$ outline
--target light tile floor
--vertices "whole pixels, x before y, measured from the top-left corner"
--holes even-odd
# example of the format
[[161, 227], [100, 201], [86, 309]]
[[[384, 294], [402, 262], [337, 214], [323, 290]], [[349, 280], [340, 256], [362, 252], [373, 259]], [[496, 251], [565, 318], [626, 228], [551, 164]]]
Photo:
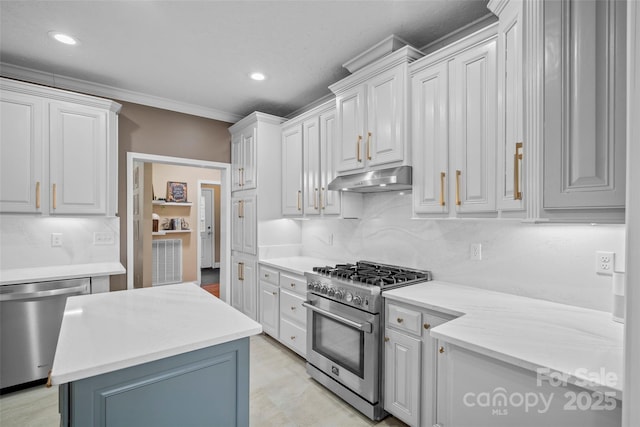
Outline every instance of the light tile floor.
[[[378, 423], [372, 422], [306, 375], [304, 360], [270, 337], [263, 335], [251, 337], [250, 408], [250, 422], [252, 427], [319, 426], [353, 427], [362, 426], [406, 426], [401, 422], [391, 416]], [[47, 389], [43, 385], [25, 390], [0, 396], [0, 427], [59, 427], [57, 387]]]

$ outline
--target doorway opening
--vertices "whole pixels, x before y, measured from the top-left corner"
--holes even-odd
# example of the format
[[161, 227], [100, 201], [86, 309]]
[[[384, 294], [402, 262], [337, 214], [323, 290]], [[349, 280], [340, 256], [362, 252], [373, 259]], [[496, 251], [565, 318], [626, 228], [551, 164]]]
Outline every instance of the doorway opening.
[[[166, 263], [169, 267], [161, 269], [175, 275], [167, 278], [164, 283], [192, 282], [203, 285], [203, 270], [205, 279], [209, 281], [208, 271], [216, 270], [218, 288], [217, 296], [228, 302], [230, 281], [229, 261], [230, 241], [230, 164], [137, 153], [127, 153], [127, 289], [158, 285], [158, 263]], [[201, 194], [202, 190], [210, 190], [212, 198], [210, 209], [211, 220], [208, 226], [206, 216], [207, 208]], [[177, 189], [180, 193], [178, 202], [171, 201], [170, 192]]]
[[220, 263], [219, 259], [220, 247], [219, 241], [220, 227], [220, 185], [219, 181], [215, 181], [199, 180], [198, 184], [199, 192], [199, 206], [198, 210], [200, 238], [200, 267], [201, 287], [215, 296], [219, 297], [220, 293], [219, 289], [220, 285]]

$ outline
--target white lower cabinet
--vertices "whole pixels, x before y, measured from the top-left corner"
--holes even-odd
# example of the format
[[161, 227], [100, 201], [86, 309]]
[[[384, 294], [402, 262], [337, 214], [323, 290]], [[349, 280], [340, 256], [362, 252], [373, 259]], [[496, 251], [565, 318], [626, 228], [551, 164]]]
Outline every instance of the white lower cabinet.
[[384, 379], [384, 409], [399, 419], [412, 426], [430, 426], [436, 423], [436, 385], [437, 341], [429, 335], [429, 329], [451, 320], [453, 316], [435, 312], [392, 301], [386, 301], [385, 306]]
[[306, 278], [301, 275], [294, 274], [290, 272], [273, 268], [269, 266], [260, 265], [259, 277], [260, 287], [260, 313], [259, 318], [264, 332], [274, 337], [300, 355], [306, 358], [306, 319], [307, 313], [306, 308], [302, 305], [306, 300]]
[[437, 426], [444, 427], [455, 426], [528, 427], [551, 426], [576, 427], [621, 426], [621, 402], [612, 395], [600, 394], [568, 383], [564, 383], [555, 376], [552, 384], [544, 375], [537, 376], [536, 372], [515, 366], [448, 343], [439, 343], [437, 370]]
[[239, 255], [232, 256], [232, 271], [231, 294], [231, 300], [232, 306], [254, 320], [258, 319], [257, 314], [257, 297], [256, 274], [256, 261], [252, 258]]

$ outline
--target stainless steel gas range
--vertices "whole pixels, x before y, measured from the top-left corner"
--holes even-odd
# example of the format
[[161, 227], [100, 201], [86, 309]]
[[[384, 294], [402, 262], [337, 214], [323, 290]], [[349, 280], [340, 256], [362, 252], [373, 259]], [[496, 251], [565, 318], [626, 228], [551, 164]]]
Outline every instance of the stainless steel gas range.
[[360, 261], [354, 264], [340, 264], [330, 267], [314, 267], [312, 272], [305, 273], [307, 280], [307, 301], [303, 304], [307, 309], [307, 371], [311, 376], [371, 419], [378, 420], [387, 415], [383, 408], [382, 383], [382, 342], [384, 316], [381, 291], [431, 280], [431, 272], [365, 261]]

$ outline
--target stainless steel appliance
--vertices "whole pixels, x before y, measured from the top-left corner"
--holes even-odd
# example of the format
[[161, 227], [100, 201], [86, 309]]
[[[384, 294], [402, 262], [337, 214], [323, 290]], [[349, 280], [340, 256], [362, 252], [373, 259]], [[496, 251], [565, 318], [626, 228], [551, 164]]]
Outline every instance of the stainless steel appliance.
[[381, 291], [431, 280], [431, 272], [364, 261], [353, 264], [341, 264], [331, 267], [314, 267], [312, 272], [305, 273], [307, 280], [307, 301], [303, 304], [307, 309], [307, 372], [316, 380], [373, 420], [383, 419], [386, 414], [383, 408], [382, 383], [382, 342], [384, 316]]
[[90, 278], [59, 281], [40, 282], [0, 286], [0, 389], [46, 378], [53, 362], [54, 355], [67, 297], [74, 295], [86, 294], [90, 292]]

